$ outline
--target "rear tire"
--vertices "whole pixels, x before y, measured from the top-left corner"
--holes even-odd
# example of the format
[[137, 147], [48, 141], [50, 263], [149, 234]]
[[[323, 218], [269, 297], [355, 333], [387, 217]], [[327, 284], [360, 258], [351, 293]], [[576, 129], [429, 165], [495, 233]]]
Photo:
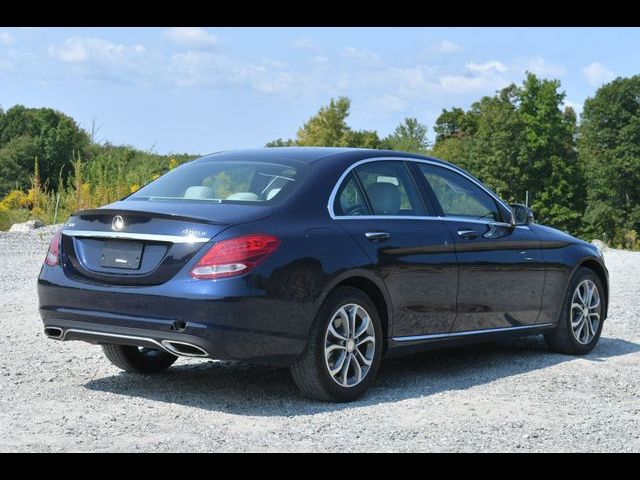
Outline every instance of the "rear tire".
[[556, 352], [571, 355], [585, 355], [592, 351], [600, 337], [604, 322], [605, 302], [603, 286], [598, 276], [590, 269], [581, 267], [576, 272], [570, 283], [562, 309], [557, 327], [544, 335], [545, 340], [550, 349]]
[[113, 365], [125, 371], [132, 373], [146, 374], [159, 373], [169, 368], [177, 359], [177, 357], [166, 352], [158, 350], [133, 346], [107, 344], [101, 346], [105, 355]]
[[329, 295], [319, 310], [310, 332], [309, 341], [303, 354], [293, 365], [291, 369], [294, 381], [305, 396], [318, 400], [332, 402], [346, 402], [354, 400], [363, 395], [375, 380], [381, 362], [383, 337], [379, 314], [370, 298], [360, 290], [350, 287], [339, 287]]

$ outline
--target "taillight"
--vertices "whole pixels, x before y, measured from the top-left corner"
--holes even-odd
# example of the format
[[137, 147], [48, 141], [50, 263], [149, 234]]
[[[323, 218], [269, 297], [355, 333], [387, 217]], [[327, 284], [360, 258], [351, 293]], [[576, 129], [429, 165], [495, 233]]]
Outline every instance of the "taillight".
[[260, 234], [237, 237], [220, 241], [211, 247], [190, 272], [191, 276], [198, 279], [214, 279], [230, 277], [247, 273], [263, 261], [279, 247], [280, 240], [273, 236]]
[[62, 231], [58, 230], [54, 235], [50, 243], [45, 260], [46, 264], [51, 267], [59, 265], [60, 248], [60, 244]]

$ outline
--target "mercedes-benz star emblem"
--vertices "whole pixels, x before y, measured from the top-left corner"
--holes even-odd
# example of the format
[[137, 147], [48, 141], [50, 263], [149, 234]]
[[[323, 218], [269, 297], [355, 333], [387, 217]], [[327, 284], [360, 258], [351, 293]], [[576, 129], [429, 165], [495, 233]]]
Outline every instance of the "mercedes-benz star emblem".
[[113, 218], [112, 223], [112, 229], [116, 231], [119, 231], [123, 229], [125, 225], [123, 217], [119, 215], [118, 215]]

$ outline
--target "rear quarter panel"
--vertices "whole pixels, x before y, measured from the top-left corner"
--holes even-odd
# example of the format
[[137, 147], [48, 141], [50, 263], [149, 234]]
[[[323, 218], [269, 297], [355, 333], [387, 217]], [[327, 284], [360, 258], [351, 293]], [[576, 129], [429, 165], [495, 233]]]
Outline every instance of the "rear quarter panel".
[[276, 332], [306, 339], [318, 308], [331, 288], [342, 279], [354, 275], [359, 271], [364, 275], [372, 275], [370, 262], [359, 247], [348, 234], [333, 224], [331, 218], [282, 210], [269, 219], [232, 227], [220, 234], [216, 240], [249, 234], [262, 233], [274, 235], [280, 239], [281, 244], [274, 254], [269, 257], [247, 278], [251, 291], [250, 295], [242, 300], [246, 310], [252, 312], [252, 319], [236, 319], [235, 322], [247, 322], [246, 326], [253, 329], [260, 327], [267, 331]]

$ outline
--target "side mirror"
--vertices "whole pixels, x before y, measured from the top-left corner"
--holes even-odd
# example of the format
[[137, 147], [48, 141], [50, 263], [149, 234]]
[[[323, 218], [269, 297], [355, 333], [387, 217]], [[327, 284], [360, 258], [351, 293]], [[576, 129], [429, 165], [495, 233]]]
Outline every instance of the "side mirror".
[[512, 204], [510, 205], [512, 212], [513, 221], [515, 225], [528, 225], [534, 222], [534, 215], [531, 209], [525, 205], [519, 204]]

